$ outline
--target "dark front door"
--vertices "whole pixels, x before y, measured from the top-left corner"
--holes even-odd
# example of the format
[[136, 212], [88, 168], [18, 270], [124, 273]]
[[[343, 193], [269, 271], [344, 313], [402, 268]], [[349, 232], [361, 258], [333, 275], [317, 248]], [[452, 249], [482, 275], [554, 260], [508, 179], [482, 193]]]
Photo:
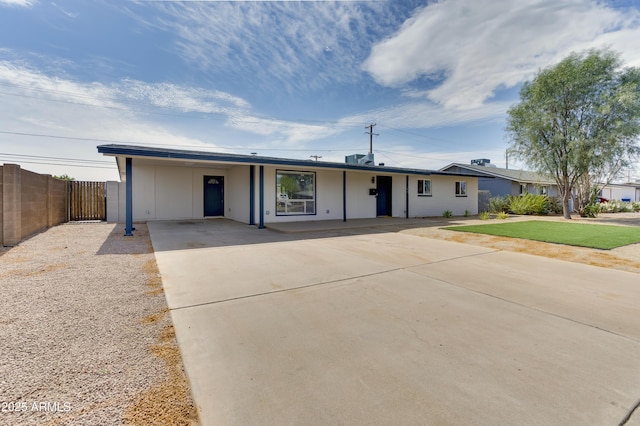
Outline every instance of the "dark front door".
[[392, 203], [391, 205], [392, 197], [392, 176], [377, 176], [376, 180], [377, 182], [376, 192], [377, 194], [377, 216], [390, 216], [392, 213]]
[[224, 177], [220, 176], [204, 176], [204, 216], [224, 216]]

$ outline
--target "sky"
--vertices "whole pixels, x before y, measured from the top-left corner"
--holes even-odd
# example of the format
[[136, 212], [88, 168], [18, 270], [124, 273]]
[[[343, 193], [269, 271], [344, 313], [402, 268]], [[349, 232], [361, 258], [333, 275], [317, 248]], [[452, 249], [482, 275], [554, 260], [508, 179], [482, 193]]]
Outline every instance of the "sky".
[[[119, 180], [114, 159], [97, 154], [97, 145], [113, 143], [304, 159], [343, 162], [345, 155], [369, 152], [369, 125], [374, 123], [373, 150], [376, 162], [389, 166], [438, 169], [454, 162], [469, 163], [471, 159], [486, 158], [500, 168], [507, 164], [506, 110], [518, 101], [521, 86], [543, 68], [551, 66], [573, 52], [606, 47], [618, 52], [626, 66], [640, 66], [640, 0], [460, 0], [286, 1], [0, 0], [0, 163], [20, 164], [26, 170], [55, 175], [66, 174], [79, 180]], [[640, 178], [640, 165], [628, 174], [631, 178]], [[509, 168], [523, 166], [509, 158]]]

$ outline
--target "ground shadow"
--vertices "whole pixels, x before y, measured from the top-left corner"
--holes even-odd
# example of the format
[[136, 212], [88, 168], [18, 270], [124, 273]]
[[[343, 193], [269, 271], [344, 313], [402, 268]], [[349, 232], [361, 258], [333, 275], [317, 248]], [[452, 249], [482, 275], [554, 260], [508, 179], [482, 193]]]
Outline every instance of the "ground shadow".
[[[149, 232], [153, 241], [153, 249], [158, 252], [165, 251], [220, 247], [274, 243], [382, 233], [397, 232], [407, 229], [434, 226], [444, 226], [465, 223], [459, 220], [409, 219], [405, 220], [399, 219], [389, 220], [381, 218], [368, 221], [365, 226], [355, 220], [346, 222], [337, 229], [332, 228], [332, 224], [317, 222], [306, 222], [307, 226], [300, 224], [281, 224], [261, 229], [253, 225], [249, 225], [227, 219], [167, 221], [148, 222]], [[329, 229], [322, 229], [325, 225]]]
[[148, 229], [146, 223], [136, 223], [134, 226], [136, 229], [133, 236], [124, 236], [124, 224], [116, 224], [97, 252], [95, 253], [99, 255], [120, 254], [145, 254], [153, 252], [150, 240]]

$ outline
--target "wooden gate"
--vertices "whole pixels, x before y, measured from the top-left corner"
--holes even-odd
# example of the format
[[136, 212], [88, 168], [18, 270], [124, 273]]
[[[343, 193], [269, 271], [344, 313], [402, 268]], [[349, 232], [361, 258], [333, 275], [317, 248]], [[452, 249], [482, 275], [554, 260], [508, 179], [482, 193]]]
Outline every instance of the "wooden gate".
[[96, 220], [106, 221], [106, 213], [105, 182], [73, 181], [69, 181], [69, 221]]

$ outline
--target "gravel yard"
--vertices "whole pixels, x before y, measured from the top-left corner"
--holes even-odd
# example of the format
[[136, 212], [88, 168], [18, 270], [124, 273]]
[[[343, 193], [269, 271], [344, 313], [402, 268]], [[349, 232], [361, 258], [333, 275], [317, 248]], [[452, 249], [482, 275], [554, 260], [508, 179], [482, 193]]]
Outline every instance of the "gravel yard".
[[48, 425], [173, 424], [197, 424], [197, 416], [189, 390], [146, 226], [138, 223], [134, 237], [123, 237], [123, 226], [103, 223], [73, 223], [58, 226], [36, 235], [17, 246], [0, 252], [0, 289], [2, 296], [0, 307], [0, 424]]

